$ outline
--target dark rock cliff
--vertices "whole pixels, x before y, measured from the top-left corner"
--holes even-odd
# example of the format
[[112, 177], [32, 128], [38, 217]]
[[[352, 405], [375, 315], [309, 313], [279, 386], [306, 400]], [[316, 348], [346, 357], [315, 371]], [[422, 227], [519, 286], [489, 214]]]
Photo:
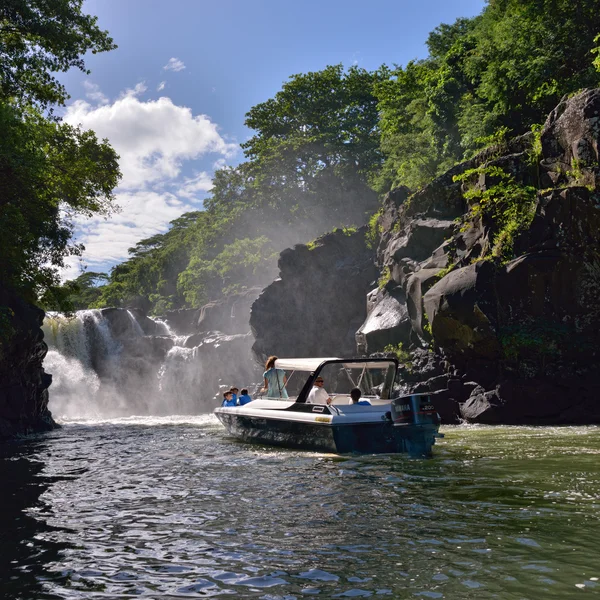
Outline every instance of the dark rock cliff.
[[50, 430], [56, 427], [48, 407], [48, 388], [52, 380], [51, 375], [45, 373], [42, 363], [47, 351], [41, 328], [44, 315], [43, 311], [25, 302], [6, 290], [0, 290], [0, 313], [2, 337], [0, 341], [0, 438], [34, 432]]
[[[430, 392], [445, 422], [536, 424], [600, 423], [600, 167], [600, 90], [587, 90], [560, 103], [537, 134], [530, 133], [488, 149], [452, 169], [414, 194], [404, 187], [393, 190], [386, 196], [378, 221], [380, 236], [376, 257], [379, 272], [372, 271], [370, 252], [359, 242], [337, 235], [324, 237], [314, 252], [302, 245], [281, 254], [281, 278], [266, 289], [253, 306], [251, 323], [256, 339], [254, 350], [260, 359], [269, 354], [285, 356], [374, 354], [393, 344], [403, 362], [401, 383], [406, 391]], [[353, 330], [357, 346], [348, 341]]]
[[280, 278], [265, 289], [252, 306], [250, 324], [256, 340], [252, 349], [258, 360], [263, 361], [269, 354], [283, 357], [346, 356], [356, 354], [354, 335], [366, 316], [365, 296], [379, 275], [374, 263], [375, 251], [367, 247], [365, 241], [366, 227], [353, 232], [339, 230], [321, 237], [311, 245], [298, 245], [281, 253], [279, 261]]
[[[455, 168], [410, 197], [407, 189], [395, 190], [387, 196], [380, 222], [382, 233], [378, 253], [379, 263], [390, 279], [383, 293], [378, 293], [373, 312], [401, 298], [396, 312], [408, 314], [394, 332], [395, 342], [429, 350], [426, 370], [416, 360], [407, 376], [411, 390], [435, 392], [438, 404], [450, 421], [461, 419], [485, 423], [600, 423], [600, 404], [598, 327], [600, 322], [600, 174], [598, 159], [600, 135], [600, 90], [588, 90], [562, 102], [549, 116], [538, 139], [529, 134], [487, 151]], [[382, 336], [390, 330], [383, 326], [370, 332], [366, 340], [359, 330], [357, 341], [369, 352], [382, 351]]]

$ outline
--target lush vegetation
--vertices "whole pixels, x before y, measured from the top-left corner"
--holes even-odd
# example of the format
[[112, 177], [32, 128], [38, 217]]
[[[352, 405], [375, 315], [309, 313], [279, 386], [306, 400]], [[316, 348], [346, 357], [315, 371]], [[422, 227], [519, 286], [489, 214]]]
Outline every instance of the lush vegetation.
[[[293, 76], [275, 97], [249, 110], [245, 123], [257, 133], [243, 146], [247, 160], [236, 167], [217, 172], [212, 195], [203, 210], [177, 219], [168, 233], [145, 240], [131, 250], [131, 259], [115, 268], [95, 305], [125, 304], [141, 297], [156, 311], [187, 305], [196, 306], [211, 298], [253, 285], [262, 285], [274, 277], [277, 252], [297, 242], [307, 243], [318, 235], [337, 226], [362, 225], [377, 211], [372, 190], [381, 194], [400, 184], [415, 189], [484, 147], [525, 132], [543, 121], [562, 96], [599, 83], [600, 16], [595, 0], [491, 0], [480, 16], [437, 27], [428, 38], [429, 57], [390, 70], [385, 66], [373, 73], [354, 67], [346, 71], [340, 66], [331, 66], [319, 72]], [[472, 204], [492, 217], [502, 215], [493, 252], [501, 259], [509, 254], [513, 237], [527, 220], [530, 193], [504, 177], [493, 191]], [[367, 243], [377, 245], [377, 217], [372, 218]]]
[[68, 290], [59, 286], [58, 272], [66, 256], [81, 254], [82, 247], [72, 242], [73, 222], [76, 217], [110, 213], [114, 208], [112, 191], [119, 181], [118, 157], [106, 141], [99, 141], [92, 131], [83, 131], [60, 122], [51, 112], [52, 105], [63, 104], [68, 97], [64, 88], [52, 74], [74, 66], [86, 70], [81, 56], [87, 51], [98, 52], [111, 49], [114, 45], [106, 33], [97, 28], [94, 18], [81, 13], [82, 0], [11, 0], [0, 5], [0, 191], [0, 283], [27, 299], [49, 305], [59, 305], [68, 299]]
[[[470, 207], [465, 219], [467, 224], [474, 219], [483, 218], [491, 228], [491, 248], [485, 249], [479, 258], [504, 263], [514, 259], [513, 248], [515, 239], [519, 233], [527, 229], [531, 223], [535, 214], [537, 191], [535, 187], [521, 184], [510, 174], [499, 167], [490, 165], [468, 170], [453, 179], [471, 186], [465, 191], [464, 196]], [[473, 183], [483, 174], [490, 182], [483, 189]], [[455, 266], [451, 264], [438, 275], [440, 279]]]
[[[198, 306], [210, 299], [269, 281], [276, 275], [276, 257], [283, 248], [310, 241], [330, 229], [370, 224], [367, 243], [374, 247], [378, 240], [378, 196], [399, 184], [415, 189], [481, 149], [527, 131], [540, 124], [562, 96], [600, 83], [600, 16], [596, 0], [490, 0], [480, 16], [440, 25], [428, 36], [428, 58], [371, 72], [355, 67], [330, 66], [320, 71], [292, 76], [274, 97], [254, 107], [246, 114], [246, 123], [256, 134], [242, 146], [246, 157], [240, 165], [215, 172], [212, 194], [201, 210], [175, 219], [167, 233], [143, 240], [130, 250], [130, 258], [106, 275], [89, 273], [58, 289], [54, 271], [67, 254], [81, 251], [70, 243], [72, 216], [78, 212], [109, 212], [112, 208], [111, 191], [118, 178], [116, 158], [108, 146], [93, 136], [43, 118], [38, 111], [65, 100], [67, 94], [50, 73], [74, 66], [83, 69], [82, 53], [110, 50], [113, 41], [96, 27], [95, 19], [81, 14], [81, 0], [32, 1], [12, 0], [0, 7], [0, 74], [3, 138], [0, 144], [0, 176], [10, 192], [0, 199], [2, 251], [9, 259], [1, 277], [50, 305], [70, 296], [77, 307], [140, 304], [156, 312], [183, 306]], [[508, 177], [500, 177], [500, 183], [485, 196], [471, 198], [474, 209], [484, 211], [489, 218], [502, 217], [493, 251], [500, 260], [509, 254], [512, 240], [528, 216], [529, 190], [519, 189]]]
[[212, 196], [204, 202], [204, 210], [188, 214], [173, 222], [169, 232], [142, 241], [130, 250], [131, 258], [114, 269], [95, 306], [119, 305], [132, 302], [148, 303], [155, 312], [186, 305], [198, 306], [210, 299], [249, 287], [266, 285], [276, 276], [276, 259], [281, 250], [297, 243], [305, 243], [336, 227], [350, 228], [363, 224], [378, 207], [377, 195], [368, 184], [384, 160], [379, 145], [377, 101], [373, 86], [388, 76], [385, 69], [373, 73], [354, 67], [345, 71], [339, 64], [318, 72], [292, 76], [274, 98], [251, 108], [245, 122], [257, 133], [242, 146], [247, 160], [236, 167], [217, 171], [213, 181]]

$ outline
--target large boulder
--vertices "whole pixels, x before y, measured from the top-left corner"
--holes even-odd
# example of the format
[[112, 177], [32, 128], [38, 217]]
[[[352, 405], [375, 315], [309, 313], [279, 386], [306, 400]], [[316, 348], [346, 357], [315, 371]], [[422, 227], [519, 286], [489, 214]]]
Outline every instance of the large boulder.
[[359, 355], [382, 351], [387, 345], [401, 343], [408, 343], [410, 338], [411, 324], [407, 309], [405, 295], [401, 288], [389, 292], [385, 289], [377, 288], [367, 295], [367, 317], [356, 333], [357, 350]]
[[490, 262], [480, 262], [452, 271], [435, 284], [425, 295], [423, 301], [436, 343], [443, 348], [449, 356], [470, 354], [490, 359], [498, 358], [500, 353], [500, 345], [497, 338], [494, 310], [493, 285], [494, 269]]
[[570, 98], [564, 97], [559, 104], [549, 115], [540, 138], [543, 158], [542, 164], [548, 172], [552, 181], [555, 185], [563, 183], [571, 177], [579, 180], [580, 185], [597, 185], [599, 159], [600, 119], [600, 89], [591, 89]]
[[356, 354], [355, 335], [366, 317], [365, 295], [371, 290], [378, 275], [374, 262], [375, 251], [365, 244], [366, 227], [354, 232], [338, 230], [326, 235], [309, 245], [298, 245], [281, 253], [279, 261], [280, 278], [265, 289], [252, 306], [250, 325], [256, 339], [253, 350], [258, 360], [263, 361], [267, 355], [290, 356], [351, 356]]

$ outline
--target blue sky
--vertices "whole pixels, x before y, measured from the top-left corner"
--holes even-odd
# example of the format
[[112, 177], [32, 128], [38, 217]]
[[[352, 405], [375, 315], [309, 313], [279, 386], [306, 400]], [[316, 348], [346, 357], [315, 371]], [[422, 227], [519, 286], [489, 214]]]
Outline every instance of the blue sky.
[[[478, 15], [486, 3], [482, 0], [373, 0], [369, 3], [352, 0], [306, 0], [297, 3], [284, 0], [170, 0], [86, 0], [83, 11], [97, 16], [100, 28], [107, 29], [120, 48], [110, 53], [91, 55], [85, 61], [91, 72], [90, 76], [74, 70], [60, 77], [71, 96], [64, 119], [96, 130], [101, 137], [107, 137], [121, 155], [124, 178], [116, 194], [122, 212], [107, 220], [97, 219], [78, 225], [77, 236], [87, 247], [84, 259], [88, 269], [105, 271], [127, 257], [127, 249], [141, 239], [168, 229], [168, 222], [184, 212], [200, 208], [210, 189], [210, 179], [216, 168], [237, 163], [244, 158], [237, 146], [252, 134], [244, 125], [244, 115], [252, 106], [273, 96], [290, 75], [321, 69], [330, 64], [356, 65], [371, 70], [384, 64], [402, 64], [427, 55], [425, 43], [428, 33], [441, 23], [452, 23], [457, 17]], [[82, 265], [73, 261], [64, 276], [76, 276]]]

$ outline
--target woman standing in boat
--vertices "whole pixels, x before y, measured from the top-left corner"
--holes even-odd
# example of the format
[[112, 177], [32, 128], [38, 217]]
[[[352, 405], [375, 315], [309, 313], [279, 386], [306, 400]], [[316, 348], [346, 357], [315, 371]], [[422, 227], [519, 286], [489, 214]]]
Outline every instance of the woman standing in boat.
[[264, 382], [264, 386], [261, 392], [267, 392], [267, 397], [278, 398], [288, 398], [287, 390], [285, 388], [287, 381], [287, 377], [284, 370], [275, 368], [275, 362], [278, 357], [276, 356], [270, 356], [265, 363], [265, 371], [263, 374]]

